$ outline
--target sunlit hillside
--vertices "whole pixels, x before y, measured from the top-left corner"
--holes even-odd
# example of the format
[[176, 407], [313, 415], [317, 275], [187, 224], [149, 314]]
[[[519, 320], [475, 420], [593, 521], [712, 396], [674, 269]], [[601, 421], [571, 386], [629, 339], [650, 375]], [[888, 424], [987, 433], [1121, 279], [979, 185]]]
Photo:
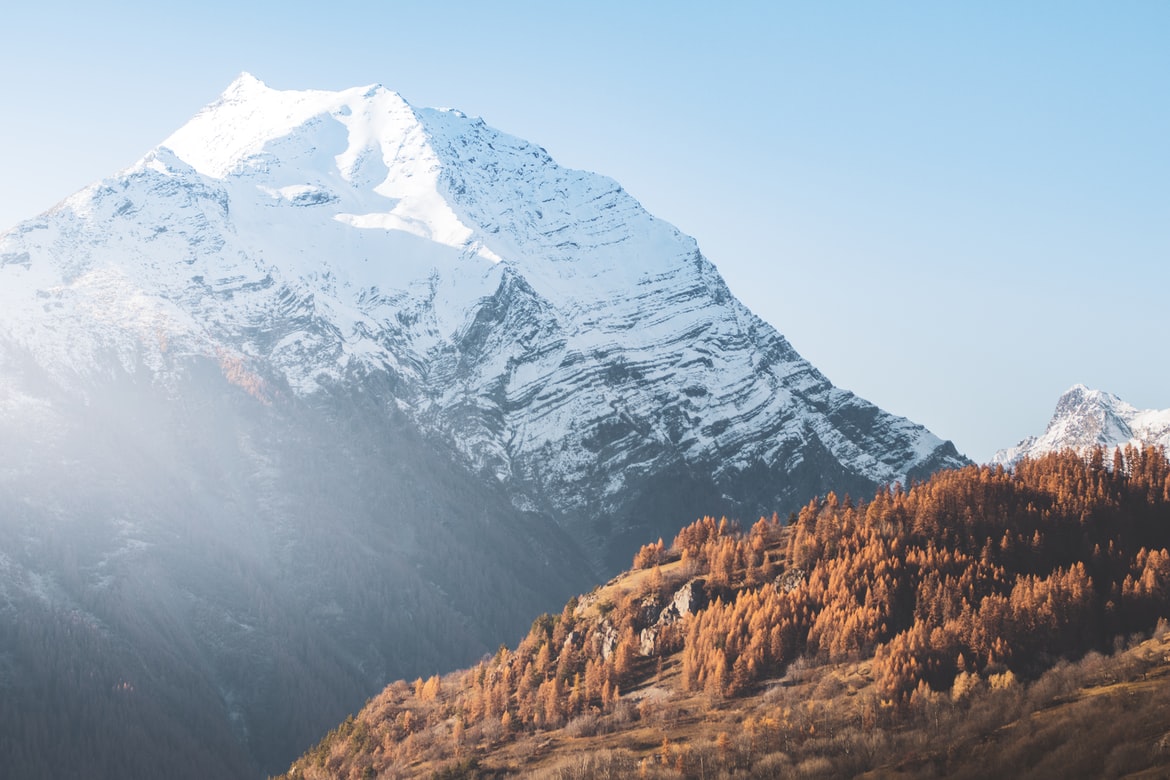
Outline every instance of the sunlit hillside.
[[707, 517], [683, 529], [672, 543], [643, 546], [630, 572], [567, 604], [561, 614], [538, 617], [525, 639], [463, 672], [391, 685], [290, 768], [287, 777], [658, 777], [1019, 776], [1120, 776], [1170, 764], [1170, 647], [1163, 620], [1170, 612], [1170, 467], [1162, 450], [1129, 450], [1083, 457], [1070, 452], [1022, 462], [1012, 471], [986, 467], [943, 472], [908, 489], [882, 490], [863, 503], [830, 494], [787, 520], [762, 519], [747, 530]]

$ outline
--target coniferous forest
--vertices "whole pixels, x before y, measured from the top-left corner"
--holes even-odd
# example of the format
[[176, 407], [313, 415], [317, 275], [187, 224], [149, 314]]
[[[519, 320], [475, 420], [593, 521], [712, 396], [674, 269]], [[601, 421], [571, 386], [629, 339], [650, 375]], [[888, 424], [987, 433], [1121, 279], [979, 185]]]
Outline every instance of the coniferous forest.
[[940, 472], [925, 482], [881, 490], [864, 500], [829, 494], [783, 520], [774, 516], [745, 528], [725, 519], [704, 518], [681, 530], [674, 540], [644, 545], [626, 574], [534, 621], [526, 637], [463, 672], [392, 684], [293, 765], [286, 777], [661, 777], [884, 776], [1118, 776], [1170, 764], [1170, 536], [1170, 464], [1162, 450], [1129, 448], [1083, 455], [1070, 451], [1021, 462], [1012, 470], [987, 466]]

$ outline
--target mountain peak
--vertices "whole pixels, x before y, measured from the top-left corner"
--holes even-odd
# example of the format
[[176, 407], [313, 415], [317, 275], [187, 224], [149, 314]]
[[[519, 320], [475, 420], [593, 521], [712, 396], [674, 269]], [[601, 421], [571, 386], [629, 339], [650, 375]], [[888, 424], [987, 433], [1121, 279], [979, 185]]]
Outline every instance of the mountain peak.
[[1077, 383], [1064, 392], [1060, 397], [1057, 404], [1066, 403], [1083, 403], [1087, 402], [1110, 405], [1117, 403], [1124, 403], [1119, 397], [1106, 391], [1091, 388], [1081, 383]]
[[[256, 156], [287, 139], [296, 141], [295, 135], [320, 132], [320, 120], [333, 119], [325, 125], [334, 131], [333, 138], [345, 133], [343, 126], [359, 125], [354, 142], [369, 146], [372, 136], [385, 136], [388, 130], [399, 138], [419, 123], [414, 111], [399, 95], [378, 84], [334, 92], [323, 90], [276, 90], [245, 71], [235, 79], [218, 99], [201, 110], [194, 118], [163, 142], [179, 157], [205, 176], [221, 179], [248, 168]], [[331, 158], [324, 157], [314, 162], [317, 168], [328, 168]], [[354, 116], [368, 121], [356, 121]]]
[[[380, 84], [333, 92], [275, 90], [246, 73], [135, 168], [84, 192], [53, 216], [51, 230], [20, 232], [0, 247], [0, 292], [12, 305], [0, 308], [0, 326], [63, 377], [82, 375], [105, 354], [118, 354], [127, 372], [144, 365], [178, 375], [177, 355], [242, 356], [304, 397], [377, 377], [393, 392], [382, 399], [466, 458], [476, 471], [511, 486], [519, 506], [531, 500], [592, 540], [596, 517], [622, 517], [621, 523], [671, 522], [702, 507], [753, 514], [791, 507], [828, 488], [851, 493], [967, 462], [947, 442], [832, 385], [777, 332], [737, 301], [692, 238], [649, 214], [618, 182], [598, 174], [561, 167], [540, 147], [452, 110], [416, 109]], [[669, 507], [625, 511], [678, 477], [692, 485], [691, 500]], [[629, 558], [616, 540], [612, 560]], [[667, 529], [642, 529], [652, 538]], [[625, 527], [623, 539], [642, 536]]]
[[247, 71], [243, 71], [238, 75], [224, 91], [221, 97], [236, 96], [241, 96], [263, 90], [271, 89], [263, 81]]
[[1092, 434], [1103, 443], [1116, 439], [1107, 432], [1110, 425], [1118, 427], [1116, 433], [1124, 433], [1128, 431], [1124, 420], [1137, 410], [1117, 396], [1107, 392], [1089, 388], [1082, 384], [1077, 384], [1064, 393], [1058, 400], [1053, 418], [1050, 422], [1049, 427], [1065, 425], [1080, 419], [1085, 421], [1092, 420], [1098, 424]]
[[1061, 394], [1059, 401], [1063, 403], [1066, 399], [1070, 401], [1076, 401], [1083, 398], [1088, 395], [1101, 392], [1093, 390], [1081, 383], [1077, 383]]
[[1170, 411], [1139, 410], [1116, 395], [1078, 383], [1061, 395], [1043, 435], [1028, 437], [1015, 446], [1001, 450], [993, 456], [992, 462], [1010, 465], [1024, 457], [1035, 457], [1048, 452], [1069, 448], [1085, 449], [1097, 446], [1116, 447], [1131, 443], [1139, 445], [1170, 445]]

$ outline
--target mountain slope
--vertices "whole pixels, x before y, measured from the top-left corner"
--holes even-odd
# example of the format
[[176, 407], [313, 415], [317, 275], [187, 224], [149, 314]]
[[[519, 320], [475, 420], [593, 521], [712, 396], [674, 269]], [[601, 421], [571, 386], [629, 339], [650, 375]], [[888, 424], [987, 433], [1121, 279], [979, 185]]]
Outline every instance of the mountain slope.
[[[0, 472], [4, 548], [0, 551], [0, 612], [6, 622], [45, 629], [15, 633], [0, 672], [12, 725], [52, 734], [70, 714], [125, 706], [126, 744], [109, 744], [99, 714], [85, 719], [75, 750], [48, 754], [0, 740], [0, 761], [29, 777], [70, 775], [132, 749], [160, 763], [118, 768], [116, 774], [197, 777], [273, 770], [385, 681], [467, 664], [523, 631], [531, 618], [623, 566], [639, 544], [704, 511], [752, 517], [763, 509], [788, 511], [828, 488], [857, 493], [963, 462], [949, 442], [835, 387], [769, 326], [736, 301], [693, 240], [651, 215], [609, 178], [559, 167], [542, 149], [454, 111], [417, 109], [381, 86], [332, 92], [272, 90], [247, 74], [138, 163], [0, 236], [0, 430], [7, 444]], [[171, 767], [162, 748], [195, 731], [230, 768], [190, 761]], [[66, 673], [98, 681], [90, 688], [64, 688], [51, 708], [19, 679], [63, 679]], [[43, 637], [76, 636], [61, 653], [42, 653]]]
[[1170, 447], [1170, 410], [1138, 410], [1115, 395], [1078, 384], [1066, 391], [1058, 401], [1052, 418], [1043, 435], [1028, 437], [1015, 446], [998, 451], [993, 457], [992, 462], [1010, 466], [1024, 457], [1034, 457], [1068, 448], [1082, 450], [1099, 446], [1108, 448], [1123, 447], [1128, 444]]
[[762, 519], [746, 533], [708, 517], [682, 530], [671, 545], [646, 545], [635, 559], [635, 569], [537, 619], [523, 641], [460, 673], [389, 686], [293, 765], [284, 777], [311, 780], [336, 777], [586, 778], [600, 776], [673, 778], [748, 777], [961, 776], [1098, 777], [1166, 766], [1165, 733], [1170, 724], [1166, 618], [1170, 617], [1170, 461], [1158, 450], [1130, 448], [1118, 469], [1068, 451], [1024, 462], [1013, 470], [987, 466], [943, 472], [906, 490], [879, 490], [869, 503], [843, 502], [833, 495], [809, 503], [790, 526]]
[[611, 571], [623, 564], [634, 541], [671, 526], [651, 527], [630, 509], [663, 492], [662, 480], [691, 482], [695, 509], [753, 514], [762, 508], [793, 507], [819, 490], [861, 490], [965, 462], [950, 444], [837, 388], [732, 296], [693, 240], [647, 213], [611, 179], [557, 166], [543, 150], [453, 111], [417, 110], [381, 86], [328, 93], [275, 91], [244, 74], [217, 100], [130, 170], [81, 193], [0, 239], [0, 329], [58, 377], [90, 373], [102, 354], [115, 354], [126, 371], [141, 363], [164, 383], [182, 358], [196, 354], [245, 368], [263, 365], [302, 397], [359, 377], [382, 376], [391, 402], [420, 427], [462, 453], [472, 469], [506, 484], [516, 506], [552, 513], [580, 540], [603, 552], [596, 562]]
[[[0, 756], [16, 777], [86, 777], [89, 767], [110, 767], [108, 777], [254, 777], [274, 770], [389, 679], [467, 664], [525, 629], [536, 614], [595, 580], [580, 551], [548, 517], [517, 512], [499, 486], [468, 474], [453, 457], [360, 393], [298, 401], [286, 393], [266, 406], [225, 379], [217, 362], [194, 363], [165, 390], [127, 375], [90, 391], [84, 404], [57, 392], [37, 398], [49, 382], [29, 368], [18, 378], [25, 411], [0, 421], [5, 446], [0, 459], [0, 699], [0, 733], [22, 737], [0, 741]], [[66, 729], [77, 729], [79, 737], [47, 750], [34, 748]]]

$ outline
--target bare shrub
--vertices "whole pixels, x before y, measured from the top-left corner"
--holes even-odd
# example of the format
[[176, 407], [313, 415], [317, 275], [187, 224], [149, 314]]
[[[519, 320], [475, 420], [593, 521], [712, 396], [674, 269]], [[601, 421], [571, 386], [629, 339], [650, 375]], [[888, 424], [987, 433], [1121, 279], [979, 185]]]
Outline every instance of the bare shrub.
[[800, 778], [829, 778], [837, 776], [837, 771], [835, 765], [829, 758], [822, 756], [816, 756], [801, 761], [795, 768], [793, 776]]
[[1078, 664], [1081, 676], [1081, 684], [1094, 683], [1100, 683], [1105, 674], [1108, 667], [1108, 661], [1107, 657], [1096, 651], [1091, 651], [1082, 658]]
[[639, 712], [637, 706], [632, 702], [626, 699], [621, 699], [615, 706], [610, 718], [610, 722], [615, 726], [624, 726], [639, 720]]
[[475, 730], [469, 731], [468, 737], [470, 741], [474, 739], [474, 731], [478, 730], [480, 739], [490, 744], [495, 744], [499, 742], [506, 736], [507, 732], [500, 720], [496, 718], [488, 718], [478, 725]]
[[847, 687], [843, 680], [837, 675], [830, 672], [823, 675], [816, 687], [813, 694], [813, 698], [824, 700], [832, 700], [836, 699], [843, 694]]
[[838, 768], [843, 776], [855, 776], [873, 768], [883, 743], [877, 732], [866, 733], [854, 727], [848, 727], [838, 732], [830, 741], [832, 755], [837, 757]]
[[[618, 749], [579, 754], [564, 758], [552, 766], [526, 775], [533, 780], [596, 780], [600, 778], [622, 778], [638, 776], [638, 762], [629, 751]], [[652, 777], [667, 777], [668, 775], [656, 773]]]
[[767, 754], [760, 758], [751, 768], [749, 777], [761, 780], [791, 776], [793, 769], [791, 757], [781, 752]]
[[590, 737], [594, 736], [598, 733], [599, 727], [599, 718], [597, 714], [593, 713], [586, 713], [570, 720], [564, 728], [564, 732], [569, 736], [577, 738]]
[[1026, 699], [1028, 708], [1035, 710], [1043, 708], [1059, 697], [1068, 693], [1077, 686], [1071, 682], [1077, 676], [1073, 667], [1069, 662], [1062, 660], [1055, 666], [1047, 671], [1028, 687]]
[[789, 664], [787, 668], [787, 675], [788, 679], [795, 683], [803, 681], [810, 668], [814, 666], [805, 655], [801, 655]]

